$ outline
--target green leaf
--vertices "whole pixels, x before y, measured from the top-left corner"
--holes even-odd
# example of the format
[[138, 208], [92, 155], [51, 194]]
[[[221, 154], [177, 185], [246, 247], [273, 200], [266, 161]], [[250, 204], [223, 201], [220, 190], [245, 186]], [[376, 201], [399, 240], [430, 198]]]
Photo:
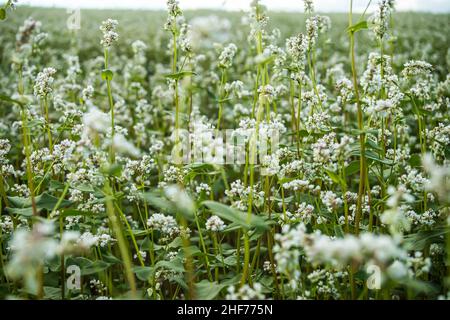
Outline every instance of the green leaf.
[[175, 272], [182, 273], [185, 271], [183, 263], [181, 259], [177, 257], [172, 260], [168, 261], [161, 260], [156, 263], [155, 268], [156, 269], [163, 268], [174, 271]]
[[[11, 207], [6, 208], [9, 213], [16, 214], [27, 216], [32, 216], [33, 213], [31, 199], [28, 197], [8, 197]], [[53, 209], [57, 203], [59, 199], [47, 193], [43, 193], [35, 198], [36, 208], [38, 212], [44, 209], [49, 210]], [[58, 208], [62, 208], [70, 206], [73, 202], [63, 199]]]
[[236, 256], [232, 255], [233, 256], [230, 256], [224, 259], [224, 261], [223, 261], [226, 265], [231, 266], [236, 266], [237, 262], [237, 260]]
[[[21, 106], [23, 106], [23, 103], [21, 101], [13, 99], [3, 94], [0, 94], [0, 100], [8, 102], [17, 104]], [[1, 16], [1, 12], [0, 14]]]
[[90, 185], [85, 184], [81, 184], [79, 185], [73, 187], [73, 188], [83, 192], [93, 192], [95, 191], [93, 187]]
[[159, 194], [148, 192], [150, 193], [145, 193], [140, 196], [151, 205], [157, 208], [166, 213], [170, 213], [173, 214], [177, 211], [176, 210], [175, 206], [168, 200], [158, 195]]
[[341, 185], [342, 181], [341, 177], [337, 174], [329, 170], [325, 170], [329, 176], [332, 180], [334, 182]]
[[372, 160], [388, 165], [393, 165], [393, 162], [390, 160], [386, 159], [382, 159], [374, 152], [370, 150], [366, 150], [365, 153], [365, 157]]
[[6, 18], [6, 10], [4, 8], [0, 8], [0, 20], [5, 20]]
[[114, 73], [113, 74], [112, 70], [108, 69], [103, 69], [101, 75], [103, 80], [111, 80], [113, 79]]
[[422, 250], [432, 243], [437, 242], [442, 242], [443, 237], [448, 233], [449, 233], [449, 229], [444, 227], [440, 227], [433, 230], [422, 230], [416, 233], [407, 235], [404, 238], [404, 245], [407, 250]]
[[191, 245], [191, 246], [184, 248], [184, 250], [183, 252], [185, 257], [189, 257], [198, 256], [203, 254], [201, 250], [196, 246], [195, 245]]
[[345, 169], [345, 174], [346, 176], [350, 176], [358, 172], [359, 172], [360, 168], [360, 162], [358, 161], [352, 161]]
[[93, 261], [83, 257], [72, 257], [67, 259], [67, 261], [66, 265], [75, 265], [79, 267], [81, 271], [81, 275], [89, 275], [97, 273], [102, 271], [105, 270], [113, 264], [101, 260]]
[[53, 300], [60, 300], [61, 298], [61, 288], [57, 288], [53, 287], [44, 286], [44, 296], [46, 299]]
[[339, 237], [344, 237], [344, 233], [342, 227], [339, 225], [335, 225], [334, 228], [335, 234]]
[[122, 166], [119, 164], [114, 164], [110, 165], [106, 165], [102, 167], [101, 168], [101, 172], [106, 175], [109, 176], [114, 177], [112, 176], [119, 177], [121, 174], [122, 170]]
[[376, 142], [371, 139], [367, 138], [366, 141], [366, 143], [367, 149], [371, 149], [377, 151], [381, 151], [383, 150]]
[[107, 253], [103, 253], [102, 255], [102, 259], [106, 262], [112, 264], [122, 264], [122, 261], [118, 258], [111, 254]]
[[83, 268], [81, 268], [81, 275], [88, 275], [98, 273], [105, 270], [113, 264], [100, 260], [98, 260], [93, 262], [87, 266]]
[[192, 71], [180, 71], [182, 72], [174, 73], [166, 75], [166, 77], [172, 79], [176, 79], [174, 80], [180, 79], [187, 76], [196, 75], [196, 73]]
[[413, 167], [418, 167], [422, 166], [422, 161], [421, 156], [417, 154], [413, 154], [408, 161], [409, 164]]
[[155, 269], [154, 267], [144, 266], [135, 266], [133, 269], [133, 271], [136, 275], [137, 278], [142, 281], [149, 281], [153, 276]]
[[195, 284], [196, 291], [197, 295], [197, 299], [202, 300], [211, 300], [215, 298], [220, 292], [220, 291], [226, 287], [227, 286], [223, 284], [219, 284], [216, 282], [210, 282], [207, 280], [203, 280]]
[[247, 223], [247, 213], [238, 210], [222, 204], [214, 201], [204, 201], [203, 204], [207, 206], [213, 213], [222, 218], [237, 224], [245, 229], [249, 229], [253, 227], [260, 230], [264, 230], [268, 229], [268, 225], [264, 219], [260, 217], [253, 214], [250, 215], [250, 223]]
[[347, 31], [351, 33], [355, 33], [361, 30], [366, 29], [368, 28], [368, 24], [366, 20], [362, 21], [361, 21], [356, 24], [351, 26], [347, 28]]
[[[380, 158], [378, 154], [371, 150], [365, 150], [365, 158], [372, 160], [376, 162], [382, 163], [390, 166], [393, 165], [393, 161], [388, 159], [384, 159]], [[360, 151], [359, 147], [357, 148], [355, 148], [351, 153], [351, 155], [355, 156], [360, 157]]]

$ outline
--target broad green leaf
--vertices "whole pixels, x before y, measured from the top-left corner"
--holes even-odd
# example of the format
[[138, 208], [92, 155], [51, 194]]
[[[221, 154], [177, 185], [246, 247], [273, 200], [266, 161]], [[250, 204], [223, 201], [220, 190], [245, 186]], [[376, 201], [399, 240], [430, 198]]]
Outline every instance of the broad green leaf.
[[181, 259], [177, 257], [172, 260], [168, 261], [161, 260], [156, 263], [155, 268], [156, 269], [163, 268], [174, 271], [175, 272], [183, 273], [185, 271], [183, 263]]
[[98, 273], [105, 270], [113, 264], [100, 260], [98, 260], [93, 262], [87, 266], [83, 268], [81, 268], [81, 275], [88, 275]]
[[119, 177], [121, 174], [122, 170], [122, 166], [119, 164], [115, 164], [111, 165], [105, 165], [105, 166], [101, 168], [101, 172], [106, 175], [111, 176]]
[[113, 74], [112, 70], [108, 69], [103, 69], [101, 75], [103, 80], [111, 80], [113, 79], [114, 73]]
[[339, 237], [343, 237], [344, 235], [344, 233], [342, 227], [339, 225], [334, 225], [335, 234]]
[[121, 260], [113, 255], [108, 253], [104, 253], [103, 255], [102, 253], [102, 259], [106, 262], [112, 264], [121, 264], [122, 262]]
[[430, 244], [434, 242], [442, 242], [442, 237], [449, 233], [448, 229], [444, 227], [440, 227], [433, 230], [422, 230], [416, 233], [407, 235], [404, 238], [404, 245], [407, 250], [422, 250]]
[[358, 172], [359, 172], [360, 168], [360, 161], [353, 161], [349, 163], [349, 164], [345, 169], [345, 174], [346, 176], [350, 176]]
[[180, 79], [187, 76], [196, 75], [196, 73], [192, 71], [180, 71], [182, 72], [174, 73], [166, 75], [166, 77], [172, 79], [176, 79], [174, 80]]
[[170, 213], [173, 214], [177, 211], [176, 210], [175, 206], [168, 200], [162, 197], [158, 194], [149, 192], [150, 193], [145, 193], [140, 196], [151, 205], [157, 208], [166, 213]]
[[57, 300], [61, 299], [61, 288], [50, 287], [48, 286], [44, 286], [44, 295], [45, 299], [53, 300]]
[[325, 170], [330, 178], [332, 179], [332, 181], [338, 184], [341, 184], [342, 182], [342, 181], [341, 177], [337, 174], [329, 170]]
[[249, 229], [253, 227], [257, 229], [264, 229], [262, 230], [268, 229], [268, 224], [260, 217], [251, 213], [249, 223], [247, 223], [247, 213], [238, 210], [222, 204], [214, 201], [204, 201], [203, 204], [207, 206], [213, 213], [222, 218], [237, 224], [245, 229]]
[[[27, 216], [32, 216], [33, 211], [32, 210], [32, 205], [31, 200], [28, 196], [27, 198], [21, 197], [8, 197], [11, 207], [6, 208], [9, 212], [13, 214], [17, 214]], [[36, 208], [38, 212], [44, 209], [49, 210], [53, 209], [57, 203], [59, 199], [47, 193], [44, 193], [34, 198], [35, 200]], [[62, 208], [70, 206], [73, 202], [66, 200], [62, 200], [59, 207]]]
[[368, 28], [368, 24], [367, 21], [363, 20], [365, 21], [361, 21], [356, 24], [351, 26], [347, 28], [347, 31], [351, 33], [355, 33], [361, 30], [366, 29]]
[[137, 278], [142, 281], [149, 281], [153, 276], [155, 269], [155, 268], [148, 266], [135, 266], [133, 269], [133, 271], [136, 275]]
[[23, 103], [21, 101], [14, 99], [13, 99], [5, 95], [1, 94], [0, 95], [0, 100], [12, 103], [17, 104], [21, 106], [23, 106]]
[[376, 151], [382, 151], [382, 149], [376, 142], [371, 139], [367, 138], [369, 139], [366, 139], [366, 143], [367, 149], [372, 149]]
[[390, 160], [386, 159], [382, 159], [374, 152], [370, 150], [366, 150], [365, 153], [366, 158], [388, 165], [393, 165], [393, 162]]
[[237, 260], [236, 256], [232, 255], [233, 256], [230, 256], [224, 259], [224, 261], [223, 261], [226, 265], [231, 266], [236, 266], [237, 262]]
[[4, 8], [0, 8], [0, 20], [5, 20], [6, 18], [6, 10]]
[[195, 245], [191, 245], [191, 246], [184, 248], [183, 253], [185, 257], [189, 257], [198, 256], [203, 254], [200, 249], [196, 246]]
[[413, 167], [418, 167], [422, 166], [422, 161], [421, 156], [417, 154], [413, 154], [408, 161], [409, 164]]
[[227, 286], [223, 284], [219, 284], [216, 282], [210, 282], [207, 280], [203, 280], [195, 284], [196, 293], [197, 295], [197, 299], [202, 300], [211, 300], [215, 298], [220, 292], [220, 291], [226, 287]]
[[86, 258], [82, 257], [74, 257], [72, 258], [68, 258], [67, 261], [66, 265], [75, 265], [79, 267], [81, 271], [81, 275], [89, 275], [97, 273], [102, 271], [105, 270], [113, 264], [100, 260], [92, 261]]

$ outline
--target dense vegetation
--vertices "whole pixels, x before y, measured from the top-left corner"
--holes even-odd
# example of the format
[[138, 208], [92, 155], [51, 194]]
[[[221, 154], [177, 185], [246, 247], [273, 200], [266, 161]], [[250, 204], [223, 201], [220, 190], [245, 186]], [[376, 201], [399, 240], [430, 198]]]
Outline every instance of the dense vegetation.
[[[67, 28], [74, 14], [61, 9], [12, 7], [9, 0], [0, 13], [0, 122], [0, 298], [67, 299], [408, 299], [450, 299], [450, 170], [448, 157], [450, 150], [450, 83], [449, 14], [396, 13], [393, 1], [380, 1], [375, 12], [324, 15], [315, 13], [311, 1], [305, 1], [305, 13], [270, 13], [255, 0], [246, 13], [199, 11], [182, 12], [175, 0], [168, 0], [168, 12], [93, 10], [81, 10], [79, 30]], [[177, 162], [176, 152], [188, 137], [190, 148], [201, 157]], [[223, 162], [223, 144], [243, 158], [239, 163]], [[232, 129], [231, 137], [244, 143], [236, 146], [224, 134], [225, 129]]]

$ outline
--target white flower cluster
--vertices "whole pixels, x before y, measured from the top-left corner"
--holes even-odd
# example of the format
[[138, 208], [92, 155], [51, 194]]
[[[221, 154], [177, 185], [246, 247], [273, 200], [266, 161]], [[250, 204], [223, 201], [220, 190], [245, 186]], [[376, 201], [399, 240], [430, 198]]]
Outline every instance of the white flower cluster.
[[235, 286], [232, 286], [228, 287], [228, 294], [226, 295], [226, 299], [229, 300], [264, 300], [265, 298], [264, 294], [262, 292], [262, 285], [258, 283], [254, 283], [252, 287], [251, 287], [247, 284], [246, 284], [242, 286], [236, 291], [236, 290]]
[[431, 130], [427, 128], [425, 132], [426, 132], [426, 136], [427, 142], [431, 142], [430, 148], [433, 154], [436, 158], [440, 160], [445, 159], [445, 152], [446, 148], [450, 147], [450, 124], [446, 124], [439, 122], [435, 127], [431, 129]]
[[142, 184], [146, 185], [150, 184], [148, 177], [152, 170], [156, 169], [157, 166], [155, 161], [152, 157], [148, 155], [143, 155], [141, 160], [135, 160], [127, 159], [124, 168], [122, 172], [122, 179], [127, 182], [136, 181], [137, 184]]
[[107, 288], [103, 283], [103, 282], [97, 279], [91, 279], [89, 283], [90, 288], [94, 291], [95, 294], [103, 295], [104, 294], [107, 292]]
[[224, 230], [226, 226], [222, 219], [220, 217], [216, 216], [211, 216], [206, 222], [205, 227], [206, 225], [206, 230], [214, 232], [219, 232]]
[[147, 50], [147, 46], [144, 42], [140, 40], [136, 40], [131, 44], [132, 48], [134, 54], [137, 55], [141, 54]]
[[251, 6], [251, 10], [248, 14], [246, 21], [250, 26], [250, 33], [248, 38], [249, 40], [255, 37], [258, 33], [263, 31], [268, 24], [269, 18], [266, 13], [265, 7], [260, 4], [259, 0], [253, 0], [250, 5]]
[[283, 188], [287, 190], [299, 191], [303, 191], [311, 189], [315, 188], [314, 187], [314, 185], [310, 184], [308, 180], [295, 179], [290, 181], [282, 184]]
[[406, 217], [410, 220], [413, 225], [420, 226], [429, 226], [427, 227], [433, 226], [436, 222], [436, 218], [440, 215], [435, 211], [431, 209], [430, 209], [422, 213], [418, 213], [413, 210], [410, 210], [405, 213]]
[[377, 235], [370, 233], [364, 233], [357, 237], [353, 235], [346, 235], [342, 238], [332, 238], [322, 234], [318, 231], [312, 234], [307, 234], [305, 224], [300, 224], [292, 228], [288, 225], [283, 226], [282, 233], [275, 236], [277, 244], [274, 248], [275, 255], [280, 271], [285, 272], [298, 269], [298, 259], [300, 255], [300, 248], [303, 248], [305, 254], [309, 261], [316, 264], [329, 264], [339, 268], [344, 267], [351, 263], [357, 263], [362, 264], [368, 262], [382, 266], [387, 266], [396, 259], [405, 259], [407, 255], [405, 250], [400, 247], [396, 239], [386, 235]]
[[77, 209], [86, 212], [98, 213], [97, 214], [105, 212], [105, 208], [104, 203], [101, 203], [92, 193], [90, 194], [89, 195], [89, 199], [86, 201], [83, 200], [78, 206]]
[[9, 140], [5, 139], [0, 139], [0, 165], [3, 165], [8, 163], [9, 161], [6, 156], [7, 156], [11, 148], [11, 146]]
[[196, 190], [195, 188], [197, 194], [200, 194], [204, 193], [207, 197], [208, 196], [211, 194], [211, 188], [208, 184], [204, 183], [200, 183], [197, 187], [196, 185]]
[[314, 5], [313, 0], [303, 0], [304, 4], [304, 12], [307, 13], [313, 13], [314, 11]]
[[392, 0], [380, 0], [377, 10], [374, 15], [370, 17], [371, 25], [372, 30], [378, 38], [382, 39], [386, 35], [389, 25], [389, 16], [391, 11], [394, 5]]
[[408, 173], [401, 175], [399, 181], [405, 186], [417, 192], [421, 192], [425, 189], [425, 185], [429, 184], [428, 183], [428, 179], [425, 178], [418, 169], [413, 168], [409, 166], [406, 166], [404, 170]]
[[331, 191], [327, 191], [322, 193], [321, 194], [321, 199], [323, 203], [327, 208], [329, 212], [332, 212], [336, 210], [342, 206], [343, 202], [344, 201], [333, 192]]
[[172, 216], [166, 215], [159, 213], [155, 213], [149, 218], [147, 222], [147, 226], [152, 229], [161, 232], [163, 235], [171, 237], [175, 236], [180, 233], [180, 229], [176, 221]]
[[31, 17], [30, 17], [25, 20], [23, 25], [20, 27], [16, 36], [16, 42], [21, 48], [22, 49], [26, 46], [31, 42], [33, 41], [33, 37], [32, 37], [34, 33], [39, 33], [42, 24], [41, 22], [36, 20]]
[[[225, 191], [226, 196], [231, 200], [231, 206], [242, 211], [246, 211], [248, 203], [248, 198], [252, 190], [249, 186], [246, 187], [240, 179], [239, 179], [231, 183], [230, 189]], [[257, 186], [253, 186], [253, 201], [255, 206], [259, 206], [262, 205], [264, 196], [264, 191], [257, 191]]]
[[54, 80], [53, 76], [56, 72], [56, 68], [48, 67], [50, 68], [46, 68], [41, 72], [39, 72], [35, 80], [34, 89], [34, 94], [36, 97], [45, 98], [52, 92], [51, 84], [52, 84]]
[[287, 53], [291, 56], [293, 60], [293, 64], [299, 68], [301, 68], [305, 61], [306, 54], [309, 46], [308, 40], [304, 34], [299, 34], [299, 35], [289, 38], [286, 41], [286, 49]]
[[306, 36], [308, 40], [308, 49], [310, 50], [315, 47], [316, 42], [320, 33], [324, 33], [330, 29], [331, 27], [331, 19], [327, 16], [323, 16], [317, 15], [311, 17], [306, 20]]
[[219, 67], [222, 68], [226, 69], [231, 67], [232, 65], [233, 59], [235, 56], [237, 51], [237, 47], [235, 44], [231, 43], [224, 48], [219, 57]]
[[438, 195], [439, 199], [445, 203], [450, 204], [450, 165], [447, 163], [441, 166], [436, 163], [433, 158], [430, 154], [426, 154], [423, 158], [423, 163], [425, 171], [430, 174], [430, 178], [426, 186], [426, 190], [434, 192]]
[[349, 274], [345, 271], [329, 271], [326, 269], [318, 269], [310, 273], [307, 277], [310, 281], [317, 294], [321, 297], [331, 297], [334, 299], [340, 299], [339, 285], [345, 281]]
[[415, 77], [419, 75], [429, 75], [433, 70], [433, 69], [432, 65], [424, 61], [418, 60], [410, 60], [404, 64], [404, 68], [402, 71], [402, 75], [407, 78]]
[[182, 12], [179, 6], [179, 2], [176, 0], [167, 0], [167, 5], [168, 17], [166, 22], [164, 26], [164, 29], [170, 31], [174, 33], [176, 31], [177, 17], [182, 16]]
[[117, 241], [108, 234], [106, 233], [100, 233], [96, 235], [95, 235], [90, 232], [84, 232], [79, 238], [77, 242], [78, 245], [85, 248], [90, 248], [94, 246], [99, 246], [103, 248], [113, 244]]
[[117, 34], [116, 30], [117, 25], [118, 27], [118, 22], [119, 21], [108, 18], [107, 20], [103, 21], [101, 27], [100, 25], [100, 29], [103, 33], [103, 37], [100, 43], [103, 47], [107, 48], [111, 47], [113, 43], [117, 41], [119, 38], [118, 32]]
[[0, 216], [0, 229], [2, 234], [9, 234], [13, 232], [14, 230], [14, 225], [12, 220], [10, 216], [2, 216], [4, 215]]
[[261, 167], [261, 175], [264, 176], [273, 176], [279, 173], [279, 172], [281, 168], [279, 163], [279, 159], [276, 153], [271, 155], [265, 155], [262, 160]]
[[163, 181], [159, 183], [159, 187], [164, 187], [172, 183], [182, 183], [184, 179], [184, 177], [183, 173], [181, 169], [175, 166], [169, 166], [168, 168], [164, 170]]

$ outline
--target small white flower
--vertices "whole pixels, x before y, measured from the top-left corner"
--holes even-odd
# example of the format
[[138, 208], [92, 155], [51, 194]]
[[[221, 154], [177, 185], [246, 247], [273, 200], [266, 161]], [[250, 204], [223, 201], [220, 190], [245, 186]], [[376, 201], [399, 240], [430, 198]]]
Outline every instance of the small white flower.
[[211, 216], [206, 222], [206, 229], [209, 231], [215, 232], [219, 232], [224, 230], [226, 226], [221, 218], [217, 216]]

